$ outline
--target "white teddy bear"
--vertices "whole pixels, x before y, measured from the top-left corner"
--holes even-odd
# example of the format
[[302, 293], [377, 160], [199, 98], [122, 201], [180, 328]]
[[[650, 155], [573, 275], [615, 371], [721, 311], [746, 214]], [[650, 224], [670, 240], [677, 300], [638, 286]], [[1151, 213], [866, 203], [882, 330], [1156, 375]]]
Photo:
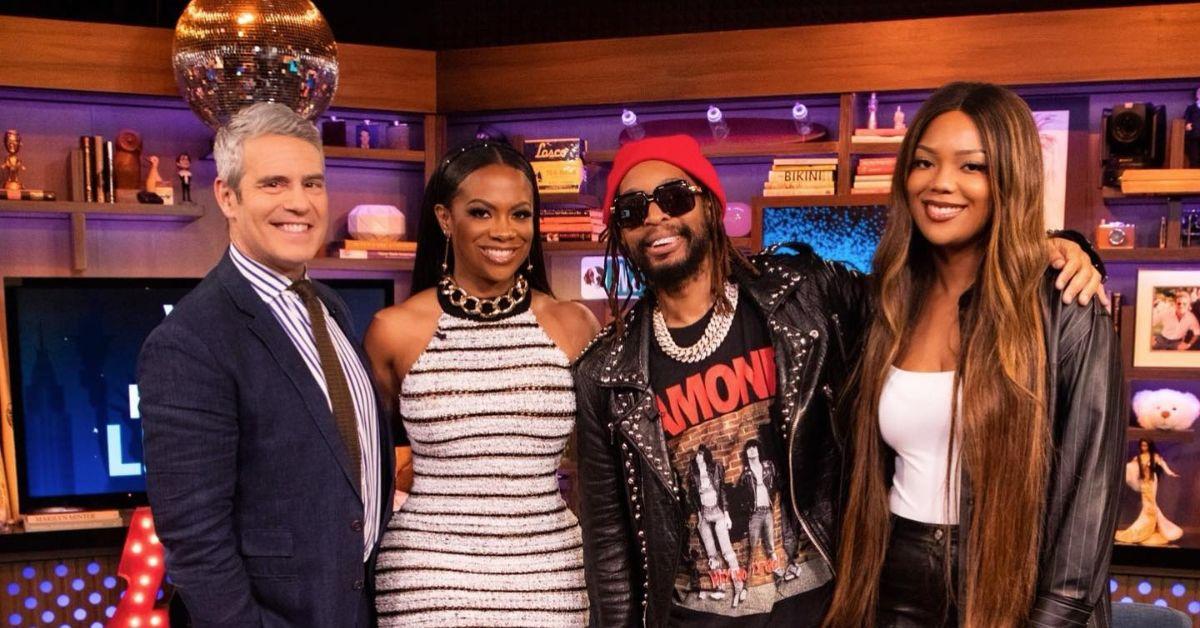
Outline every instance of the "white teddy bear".
[[1151, 391], [1142, 391], [1135, 394], [1132, 400], [1132, 407], [1140, 426], [1147, 429], [1182, 431], [1189, 429], [1200, 414], [1200, 400], [1195, 395], [1171, 389], [1160, 389]]

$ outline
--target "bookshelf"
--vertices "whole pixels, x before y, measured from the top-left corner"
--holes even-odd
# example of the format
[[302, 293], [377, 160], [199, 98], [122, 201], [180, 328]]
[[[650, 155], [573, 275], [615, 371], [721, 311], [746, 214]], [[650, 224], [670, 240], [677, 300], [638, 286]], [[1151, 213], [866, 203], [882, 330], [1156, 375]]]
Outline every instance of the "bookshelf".
[[540, 203], [545, 206], [599, 208], [602, 200], [597, 196], [588, 194], [576, 193], [547, 193], [539, 195]]
[[188, 222], [201, 218], [205, 210], [200, 204], [186, 203], [171, 205], [131, 203], [108, 203], [61, 201], [34, 201], [0, 200], [0, 213], [16, 217], [44, 217], [48, 215], [61, 215], [82, 214], [92, 219], [111, 220], [156, 220]]
[[318, 257], [308, 262], [308, 269], [316, 271], [357, 272], [384, 272], [391, 273], [411, 271], [414, 267], [415, 255], [401, 259], [345, 259], [334, 257]]
[[761, 209], [768, 207], [793, 207], [816, 206], [851, 207], [889, 205], [890, 195], [886, 193], [878, 194], [843, 194], [821, 195], [773, 196], [754, 196], [751, 200], [751, 206], [756, 208], [756, 213], [761, 217]]
[[380, 161], [424, 164], [426, 160], [426, 152], [418, 150], [381, 149], [367, 149], [339, 146], [326, 146], [323, 148], [326, 159], [332, 159], [362, 161]]
[[200, 219], [204, 214], [204, 207], [194, 203], [172, 205], [129, 203], [100, 203], [92, 202], [0, 200], [0, 216], [27, 218], [62, 217], [70, 219], [71, 270], [75, 272], [82, 272], [88, 269], [87, 246], [87, 222], [89, 218], [96, 220], [153, 221], [190, 222]]
[[[781, 157], [811, 155], [831, 155], [837, 152], [838, 141], [802, 142], [780, 142], [726, 141], [702, 145], [701, 149], [705, 156], [714, 159], [749, 157]], [[610, 163], [618, 152], [614, 149], [588, 151], [585, 156], [585, 161], [596, 163]]]
[[1200, 200], [1200, 191], [1160, 193], [1125, 193], [1116, 188], [1104, 187], [1101, 193], [1101, 197], [1104, 202], [1111, 205], [1130, 204], [1144, 205], [1148, 203], [1155, 203], [1168, 202], [1173, 199], [1184, 200]]
[[879, 156], [897, 155], [899, 152], [900, 143], [885, 143], [855, 142], [851, 141], [850, 155]]
[[1195, 433], [1191, 430], [1181, 431], [1150, 429], [1146, 429], [1139, 427], [1129, 427], [1126, 431], [1128, 440], [1137, 440], [1143, 438], [1154, 441], [1163, 441], [1189, 443], [1195, 439]]
[[[592, 255], [602, 255], [605, 251], [607, 242], [587, 241], [568, 241], [564, 242], [548, 241], [542, 241], [542, 247], [545, 254], [564, 253], [580, 253]], [[762, 249], [761, 232], [757, 238], [753, 236], [731, 238], [732, 243], [740, 250], [749, 253], [755, 253]]]
[[1106, 262], [1116, 262], [1146, 264], [1200, 263], [1200, 246], [1195, 247], [1161, 248], [1144, 247], [1128, 249], [1099, 249], [1100, 257]]

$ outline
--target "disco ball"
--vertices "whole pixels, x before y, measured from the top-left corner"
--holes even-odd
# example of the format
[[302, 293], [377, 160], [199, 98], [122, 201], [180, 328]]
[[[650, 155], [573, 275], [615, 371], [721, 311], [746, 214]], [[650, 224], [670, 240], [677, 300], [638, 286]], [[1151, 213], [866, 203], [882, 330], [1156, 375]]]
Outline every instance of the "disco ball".
[[172, 63], [178, 88], [197, 116], [215, 130], [242, 107], [257, 102], [278, 102], [288, 106], [307, 119], [313, 120], [328, 107], [336, 91], [338, 75], [337, 49], [331, 30], [319, 10], [309, 0], [191, 0], [177, 22], [172, 54]]

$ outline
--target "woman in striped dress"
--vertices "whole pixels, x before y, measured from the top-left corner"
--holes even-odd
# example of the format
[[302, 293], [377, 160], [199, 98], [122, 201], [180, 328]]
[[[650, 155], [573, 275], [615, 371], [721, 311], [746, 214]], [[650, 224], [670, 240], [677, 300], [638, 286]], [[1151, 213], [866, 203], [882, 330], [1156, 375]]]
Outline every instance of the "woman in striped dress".
[[391, 522], [381, 544], [376, 571], [376, 609], [382, 626], [586, 626], [588, 609], [579, 525], [559, 493], [556, 471], [576, 415], [569, 364], [598, 330], [595, 317], [583, 305], [555, 300], [549, 290], [538, 237], [536, 179], [526, 159], [506, 144], [485, 141], [449, 153], [429, 182], [423, 203], [411, 299], [378, 313], [367, 335], [367, 347], [382, 393], [413, 449], [413, 488]]

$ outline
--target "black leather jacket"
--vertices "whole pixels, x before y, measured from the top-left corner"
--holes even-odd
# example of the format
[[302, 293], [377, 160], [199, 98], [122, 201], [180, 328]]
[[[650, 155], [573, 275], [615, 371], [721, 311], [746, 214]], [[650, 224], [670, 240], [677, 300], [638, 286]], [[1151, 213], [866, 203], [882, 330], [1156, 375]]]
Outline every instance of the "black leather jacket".
[[[653, 296], [647, 296], [628, 313], [623, 334], [604, 333], [575, 365], [578, 421], [578, 462], [585, 563], [592, 608], [592, 625], [607, 628], [634, 626], [664, 627], [669, 619], [674, 583], [687, 537], [684, 485], [670, 466], [668, 450], [649, 382], [648, 362]], [[840, 517], [835, 499], [841, 468], [830, 410], [856, 355], [868, 301], [863, 275], [823, 261], [802, 245], [798, 255], [759, 255], [752, 259], [760, 274], [738, 273], [733, 277], [765, 319], [776, 357], [777, 397], [783, 422], [775, 425], [787, 444], [788, 465], [783, 496], [812, 545], [818, 573], [833, 574], [832, 550], [836, 548], [835, 523]]]
[[[1088, 306], [1062, 303], [1060, 291], [1053, 287], [1057, 271], [1047, 271], [1042, 292], [1048, 367], [1047, 390], [1049, 417], [1053, 439], [1037, 593], [1028, 624], [1039, 627], [1108, 627], [1111, 614], [1108, 587], [1108, 571], [1111, 559], [1125, 450], [1123, 383], [1119, 344], [1109, 315], [1097, 301]], [[959, 539], [969, 539], [972, 496], [966, 480], [960, 490]], [[965, 573], [966, 551], [959, 551], [960, 573]], [[960, 302], [960, 309], [968, 305], [972, 294], [968, 292]]]
[[[768, 494], [773, 502], [774, 497], [779, 489], [777, 485], [777, 478], [774, 466], [770, 460], [764, 460], [761, 462], [762, 468], [762, 481]], [[738, 480], [739, 487], [748, 495], [755, 495], [757, 482], [751, 469], [749, 464], [744, 464], [742, 473]], [[750, 505], [753, 507], [753, 500]]]

